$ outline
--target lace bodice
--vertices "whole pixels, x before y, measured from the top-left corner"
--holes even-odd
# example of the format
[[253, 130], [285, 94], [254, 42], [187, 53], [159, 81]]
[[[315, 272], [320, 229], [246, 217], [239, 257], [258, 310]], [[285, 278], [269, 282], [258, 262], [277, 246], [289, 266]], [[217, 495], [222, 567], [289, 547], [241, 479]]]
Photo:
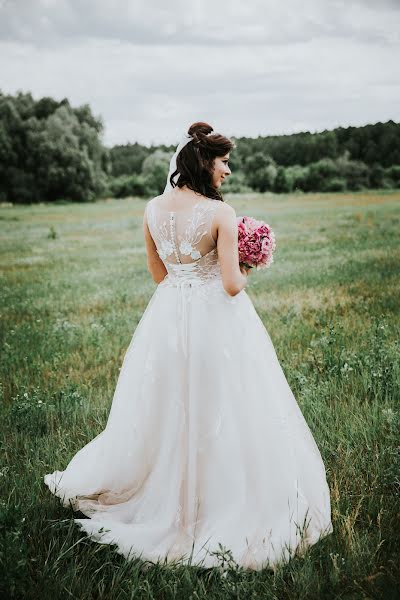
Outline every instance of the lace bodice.
[[193, 296], [207, 302], [208, 305], [222, 294], [226, 302], [235, 302], [236, 298], [231, 297], [223, 290], [221, 272], [216, 243], [212, 236], [212, 224], [220, 201], [211, 199], [202, 200], [186, 209], [172, 210], [159, 206], [154, 197], [146, 206], [147, 223], [151, 234], [156, 245], [157, 251], [167, 270], [167, 274], [157, 288], [173, 287], [179, 292], [177, 297], [182, 347], [185, 356], [188, 356], [188, 314]]
[[186, 209], [172, 211], [158, 205], [156, 197], [147, 204], [146, 209], [147, 220], [149, 229], [157, 248], [158, 253], [168, 272], [166, 279], [170, 284], [183, 279], [200, 282], [205, 282], [216, 278], [220, 279], [221, 275], [216, 242], [212, 237], [211, 228], [220, 201], [212, 199], [201, 200]]

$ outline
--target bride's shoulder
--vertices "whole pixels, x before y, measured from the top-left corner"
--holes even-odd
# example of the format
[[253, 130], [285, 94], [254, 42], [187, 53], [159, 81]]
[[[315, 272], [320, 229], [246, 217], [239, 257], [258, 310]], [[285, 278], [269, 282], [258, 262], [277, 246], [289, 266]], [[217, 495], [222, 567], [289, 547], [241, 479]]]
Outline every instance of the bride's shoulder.
[[221, 215], [232, 215], [232, 214], [236, 216], [236, 212], [233, 206], [224, 201], [222, 201], [213, 199], [211, 200], [217, 204], [218, 211], [219, 211]]
[[219, 201], [220, 206], [218, 208], [215, 212], [215, 216], [214, 221], [216, 226], [218, 230], [221, 228], [228, 229], [233, 231], [236, 230], [237, 224], [237, 219], [236, 212], [234, 207], [224, 201], [223, 202]]
[[157, 205], [157, 201], [161, 196], [160, 194], [159, 196], [153, 197], [148, 200], [145, 205], [145, 210], [146, 212], [148, 208], [152, 206]]
[[162, 194], [159, 195], [154, 197], [153, 197], [148, 200], [148, 204], [152, 203], [157, 202], [158, 199], [161, 198]]

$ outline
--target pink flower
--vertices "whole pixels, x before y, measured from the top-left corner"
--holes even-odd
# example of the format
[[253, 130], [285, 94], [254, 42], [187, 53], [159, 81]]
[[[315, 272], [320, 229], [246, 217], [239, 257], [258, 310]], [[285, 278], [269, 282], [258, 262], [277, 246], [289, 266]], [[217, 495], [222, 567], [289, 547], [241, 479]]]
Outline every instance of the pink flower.
[[270, 226], [262, 221], [259, 221], [249, 216], [242, 216], [237, 217], [238, 231], [238, 239], [239, 261], [251, 267], [256, 267], [257, 270], [269, 267], [273, 260], [273, 253], [276, 247], [275, 236]]

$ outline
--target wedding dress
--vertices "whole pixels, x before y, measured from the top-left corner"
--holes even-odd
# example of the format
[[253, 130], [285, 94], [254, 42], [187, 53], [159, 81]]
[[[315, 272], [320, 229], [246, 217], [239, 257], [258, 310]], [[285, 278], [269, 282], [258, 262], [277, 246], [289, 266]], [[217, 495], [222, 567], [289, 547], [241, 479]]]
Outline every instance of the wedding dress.
[[330, 497], [324, 465], [319, 450], [283, 373], [270, 338], [245, 289], [232, 298], [223, 288], [217, 249], [211, 228], [220, 200], [203, 199], [187, 208], [170, 211], [164, 194], [149, 201], [146, 207], [148, 226], [168, 273], [157, 287], [138, 324], [124, 357], [105, 429], [75, 455], [64, 470], [45, 475], [44, 482], [62, 502], [90, 518], [75, 518], [75, 522], [96, 542], [116, 545], [116, 550], [128, 558], [139, 557], [146, 560], [211, 567], [221, 564], [221, 550], [228, 549], [237, 565], [256, 570], [288, 560], [332, 531]]

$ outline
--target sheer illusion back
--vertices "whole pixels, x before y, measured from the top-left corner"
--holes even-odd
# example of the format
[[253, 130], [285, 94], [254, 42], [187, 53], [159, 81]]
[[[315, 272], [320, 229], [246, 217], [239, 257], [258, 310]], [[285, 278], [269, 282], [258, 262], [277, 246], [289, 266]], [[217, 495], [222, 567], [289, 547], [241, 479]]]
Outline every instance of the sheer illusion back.
[[168, 206], [160, 202], [159, 197], [151, 200], [146, 207], [146, 212], [149, 230], [157, 247], [157, 251], [167, 270], [169, 281], [179, 278], [184, 278], [188, 274], [200, 280], [217, 277], [220, 273], [216, 240], [212, 237], [212, 226], [220, 201], [212, 199], [203, 199], [187, 207], [173, 210]]

